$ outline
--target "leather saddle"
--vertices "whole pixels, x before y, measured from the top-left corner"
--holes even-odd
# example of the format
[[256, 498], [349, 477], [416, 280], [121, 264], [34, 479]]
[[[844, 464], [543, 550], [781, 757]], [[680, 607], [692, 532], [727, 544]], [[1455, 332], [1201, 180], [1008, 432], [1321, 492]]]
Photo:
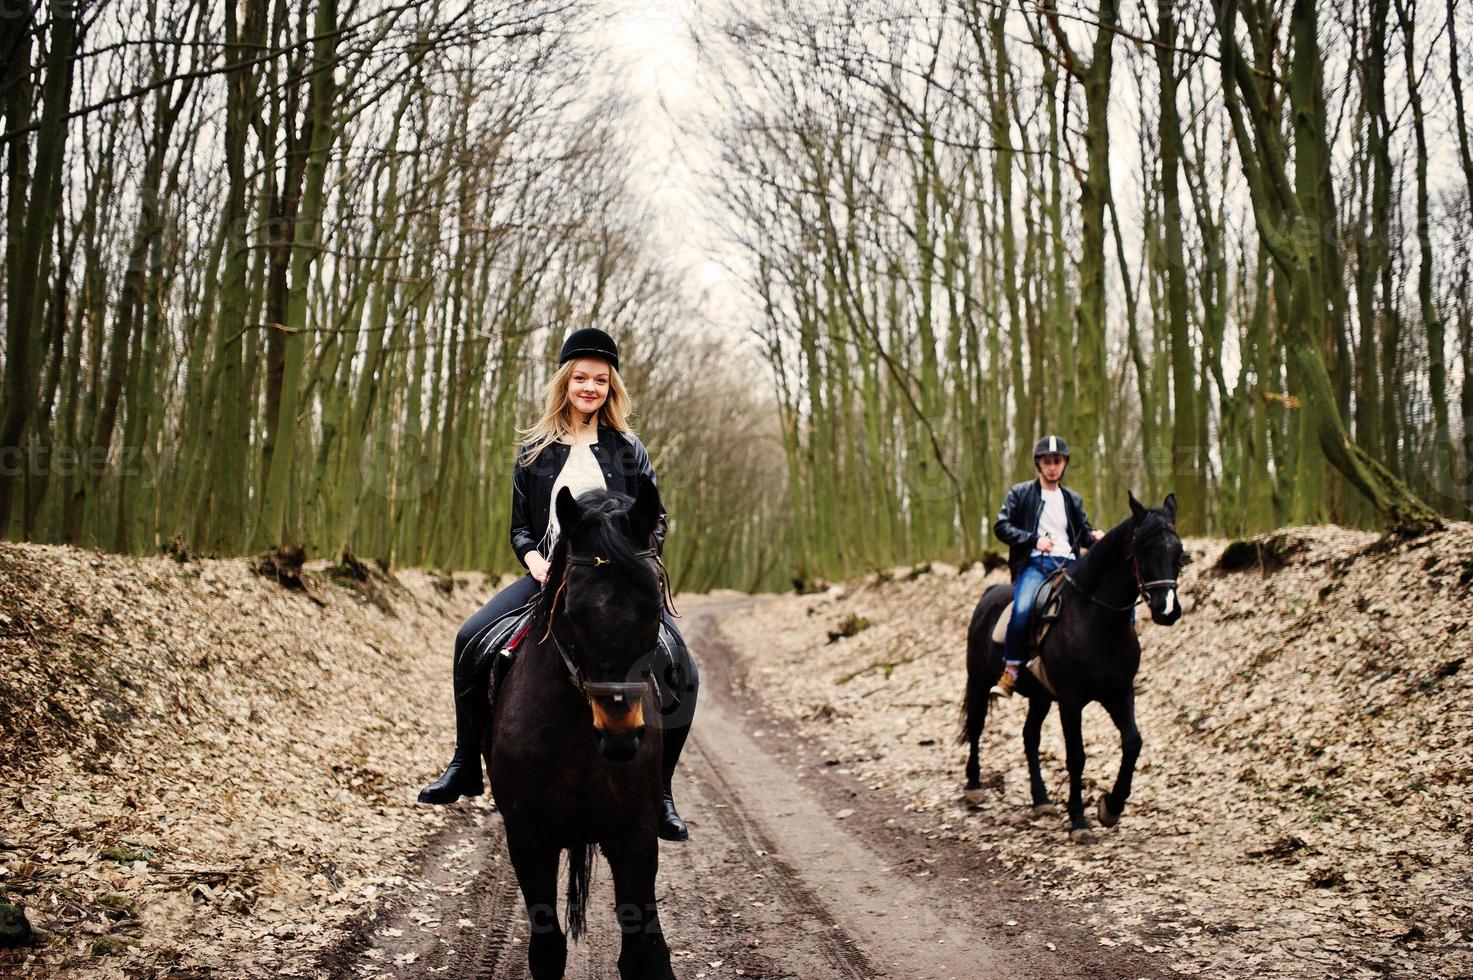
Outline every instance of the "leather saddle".
[[530, 630], [531, 622], [536, 606], [530, 603], [505, 615], [482, 633], [471, 653], [476, 659], [478, 668], [485, 669], [493, 657], [498, 660], [512, 658]]
[[[479, 686], [486, 690], [488, 701], [494, 705], [495, 694], [529, 637], [536, 605], [530, 604], [505, 615], [487, 629], [470, 653], [475, 659], [475, 677]], [[668, 622], [662, 621], [657, 646], [649, 665], [650, 672], [655, 678], [662, 716], [674, 714], [695, 688], [693, 681], [694, 671], [690, 652], [680, 634]]]
[[[1062, 599], [1062, 587], [1065, 582], [1065, 569], [1061, 568], [1051, 574], [1036, 593], [1030, 617], [1029, 649], [1035, 652], [1058, 617]], [[1010, 602], [1004, 608], [995, 625], [991, 635], [993, 643], [1004, 644], [1007, 628], [1012, 616], [1013, 607]]]
[[471, 691], [484, 693], [485, 698], [480, 707], [488, 709], [494, 697], [494, 690], [501, 682], [515, 657], [515, 653], [525, 640], [530, 631], [536, 603], [529, 603], [506, 614], [484, 630], [471, 647], [467, 648], [463, 655], [467, 660], [465, 673], [457, 666], [457, 684], [468, 684]]

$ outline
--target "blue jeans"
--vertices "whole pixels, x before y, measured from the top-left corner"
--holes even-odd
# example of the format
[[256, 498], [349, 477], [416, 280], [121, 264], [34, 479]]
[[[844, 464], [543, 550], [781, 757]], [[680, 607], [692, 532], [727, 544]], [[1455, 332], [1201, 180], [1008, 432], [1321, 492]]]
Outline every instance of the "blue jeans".
[[1012, 617], [1006, 629], [1004, 657], [1006, 663], [1021, 663], [1027, 652], [1027, 639], [1033, 605], [1038, 591], [1047, 578], [1056, 570], [1073, 564], [1074, 558], [1057, 558], [1042, 554], [1031, 556], [1028, 563], [1015, 581]]

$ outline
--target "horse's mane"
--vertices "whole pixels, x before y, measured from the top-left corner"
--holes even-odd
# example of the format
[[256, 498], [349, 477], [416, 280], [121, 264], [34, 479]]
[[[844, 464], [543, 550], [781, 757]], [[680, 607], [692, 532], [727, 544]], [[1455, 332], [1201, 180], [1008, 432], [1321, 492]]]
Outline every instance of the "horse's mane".
[[1138, 530], [1141, 538], [1148, 537], [1159, 529], [1172, 527], [1161, 508], [1147, 508], [1144, 516], [1137, 526], [1132, 516], [1128, 516], [1112, 527], [1100, 541], [1093, 543], [1073, 566], [1069, 573], [1076, 586], [1086, 593], [1094, 594], [1110, 570], [1128, 561], [1132, 538]]
[[609, 562], [620, 579], [631, 588], [656, 596], [660, 595], [660, 582], [646, 559], [640, 557], [621, 527], [620, 518], [628, 513], [633, 503], [632, 499], [622, 494], [606, 490], [591, 490], [576, 498], [583, 516], [576, 526], [562, 529], [552, 555], [546, 586], [542, 589], [538, 604], [538, 615], [540, 619], [551, 613], [566, 576], [573, 539], [577, 538], [582, 553], [600, 556]]

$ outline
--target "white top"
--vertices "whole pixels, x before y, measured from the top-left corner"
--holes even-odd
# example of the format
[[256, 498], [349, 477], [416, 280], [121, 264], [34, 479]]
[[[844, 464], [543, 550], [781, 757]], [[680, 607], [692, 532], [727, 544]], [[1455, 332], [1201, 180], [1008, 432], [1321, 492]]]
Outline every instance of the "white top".
[[546, 536], [538, 549], [542, 555], [549, 556], [560, 531], [556, 508], [556, 500], [562, 488], [567, 487], [575, 499], [587, 491], [606, 489], [606, 484], [600, 463], [592, 451], [592, 443], [572, 444], [567, 458], [552, 488], [552, 499]]
[[[1067, 517], [1062, 489], [1058, 488], [1051, 490], [1041, 488], [1044, 505], [1038, 522], [1037, 535], [1049, 537], [1054, 543], [1053, 551], [1045, 553], [1057, 558], [1072, 558], [1073, 554], [1068, 532]], [[1034, 555], [1043, 554], [1035, 547], [1030, 554]]]

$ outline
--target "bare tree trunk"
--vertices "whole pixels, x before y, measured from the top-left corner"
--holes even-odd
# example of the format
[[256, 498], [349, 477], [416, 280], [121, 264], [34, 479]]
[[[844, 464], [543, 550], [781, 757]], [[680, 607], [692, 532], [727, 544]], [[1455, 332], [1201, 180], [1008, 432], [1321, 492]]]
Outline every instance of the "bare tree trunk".
[[[1292, 186], [1262, 121], [1269, 117], [1262, 102], [1247, 105], [1253, 128], [1245, 121], [1243, 100], [1259, 100], [1260, 93], [1236, 40], [1237, 4], [1231, 0], [1224, 5], [1219, 27], [1225, 100], [1254, 203], [1260, 237], [1291, 282], [1292, 303], [1287, 322], [1287, 348], [1303, 383], [1305, 407], [1313, 412], [1319, 445], [1329, 462], [1392, 524], [1423, 524], [1435, 520], [1435, 514], [1383, 465], [1354, 443], [1343, 423], [1321, 349], [1331, 303], [1325, 292], [1324, 250], [1334, 238], [1335, 213], [1326, 182], [1328, 163], [1316, 14], [1311, 0], [1295, 0], [1290, 22], [1293, 53], [1287, 81], [1295, 118], [1295, 179]], [[1287, 233], [1267, 220], [1270, 197], [1277, 194], [1289, 207], [1296, 223]]]
[[290, 207], [290, 240], [277, 255], [274, 271], [279, 288], [289, 272], [283, 319], [273, 334], [285, 334], [280, 341], [279, 375], [271, 453], [264, 477], [260, 516], [255, 532], [255, 547], [299, 543], [301, 531], [287, 520], [287, 503], [292, 494], [299, 406], [301, 402], [308, 335], [307, 300], [308, 281], [323, 238], [323, 198], [327, 163], [335, 141], [334, 122], [337, 84], [334, 77], [337, 61], [337, 12], [335, 0], [320, 0], [314, 19], [309, 95], [295, 162], [288, 167], [300, 173], [302, 184], [300, 207]]
[[1415, 54], [1415, 26], [1408, 14], [1405, 0], [1393, 0], [1403, 37], [1403, 51], [1414, 138], [1416, 187], [1416, 226], [1420, 257], [1418, 280], [1418, 297], [1427, 344], [1429, 396], [1433, 407], [1435, 428], [1433, 451], [1437, 458], [1432, 462], [1439, 472], [1449, 472], [1452, 462], [1449, 456], [1453, 434], [1450, 428], [1444, 322], [1433, 296], [1434, 263], [1428, 185], [1428, 151], [1421, 88]]
[[1076, 443], [1084, 448], [1094, 476], [1093, 497], [1102, 494], [1102, 451], [1109, 452], [1105, 339], [1107, 302], [1105, 209], [1110, 193], [1109, 103], [1114, 62], [1113, 47], [1118, 21], [1117, 0], [1099, 0], [1090, 61], [1084, 62], [1072, 49], [1050, 5], [1046, 8], [1049, 25], [1060, 51], [1064, 66], [1083, 87], [1086, 113], [1084, 140], [1086, 151], [1086, 171], [1075, 171], [1080, 185], [1081, 234], [1079, 268], [1080, 296], [1075, 312], [1078, 326], [1077, 396], [1070, 428]]
[[[78, 26], [87, 5], [79, 0], [50, 0], [51, 33], [41, 97], [42, 111], [36, 130], [35, 167], [31, 167], [28, 135], [11, 136], [6, 150], [7, 196], [6, 270], [7, 290], [6, 360], [3, 380], [4, 407], [0, 412], [0, 541], [9, 536], [14, 496], [22, 473], [23, 440], [37, 391], [32, 356], [41, 335], [51, 233], [60, 209], [61, 177], [69, 128], [66, 119], [80, 38]], [[34, 14], [27, 5], [26, 16], [0, 16], [0, 47], [6, 66], [0, 80], [6, 130], [23, 130], [31, 124], [31, 38], [35, 27]]]
[[1168, 309], [1170, 329], [1173, 402], [1171, 477], [1179, 500], [1178, 524], [1187, 534], [1205, 531], [1205, 486], [1202, 477], [1202, 460], [1206, 449], [1198, 444], [1197, 392], [1199, 384], [1190, 336], [1186, 259], [1183, 244], [1181, 193], [1178, 182], [1182, 143], [1181, 125], [1178, 113], [1175, 50], [1177, 35], [1173, 0], [1159, 0], [1155, 54], [1159, 78], [1159, 142]]

